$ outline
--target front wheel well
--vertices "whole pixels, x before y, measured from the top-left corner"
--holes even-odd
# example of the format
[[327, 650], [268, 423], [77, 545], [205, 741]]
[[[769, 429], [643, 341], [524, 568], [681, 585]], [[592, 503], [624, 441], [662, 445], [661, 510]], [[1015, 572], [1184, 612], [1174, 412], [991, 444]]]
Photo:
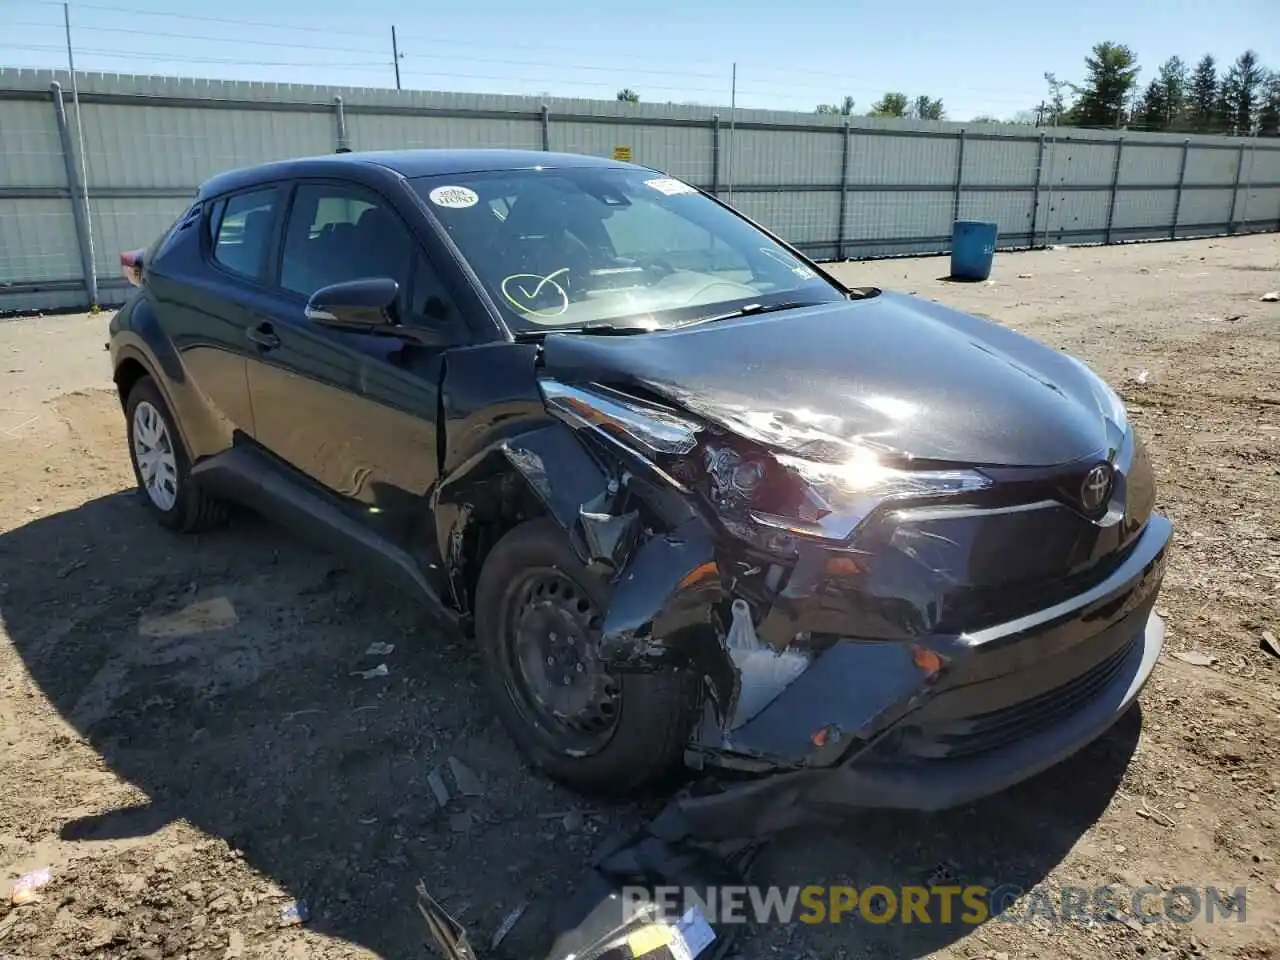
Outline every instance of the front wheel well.
[[126, 358], [116, 367], [113, 377], [122, 407], [127, 404], [128, 396], [130, 392], [139, 380], [149, 375], [148, 371], [142, 363], [132, 358]]
[[485, 561], [495, 544], [509, 532], [524, 523], [551, 515], [548, 509], [519, 474], [509, 473], [486, 481], [472, 496], [467, 507], [468, 517], [451, 549], [451, 560], [457, 569], [453, 581], [459, 585], [464, 613], [474, 614], [476, 590]]

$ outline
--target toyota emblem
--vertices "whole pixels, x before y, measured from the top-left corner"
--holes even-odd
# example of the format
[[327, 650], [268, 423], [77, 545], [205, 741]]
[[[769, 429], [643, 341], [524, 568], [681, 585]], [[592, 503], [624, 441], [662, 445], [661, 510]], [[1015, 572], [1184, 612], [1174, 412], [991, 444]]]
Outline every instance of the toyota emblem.
[[1098, 511], [1108, 500], [1112, 484], [1112, 471], [1110, 465], [1105, 463], [1100, 463], [1093, 467], [1086, 475], [1082, 483], [1080, 491], [1080, 502], [1085, 510], [1092, 513]]

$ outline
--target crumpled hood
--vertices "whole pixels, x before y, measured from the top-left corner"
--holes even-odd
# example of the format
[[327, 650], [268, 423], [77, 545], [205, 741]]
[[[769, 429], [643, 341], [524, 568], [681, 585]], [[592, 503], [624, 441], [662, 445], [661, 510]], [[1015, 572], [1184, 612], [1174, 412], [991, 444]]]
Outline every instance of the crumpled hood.
[[869, 446], [896, 455], [927, 460], [1007, 466], [1047, 466], [1102, 453], [1108, 448], [1107, 406], [1090, 375], [1066, 355], [1000, 325], [919, 298], [887, 292], [872, 298], [721, 321], [677, 330], [633, 336], [548, 335], [544, 351], [545, 373], [565, 381], [647, 389], [703, 418], [772, 448], [819, 459], [844, 459], [851, 444]]

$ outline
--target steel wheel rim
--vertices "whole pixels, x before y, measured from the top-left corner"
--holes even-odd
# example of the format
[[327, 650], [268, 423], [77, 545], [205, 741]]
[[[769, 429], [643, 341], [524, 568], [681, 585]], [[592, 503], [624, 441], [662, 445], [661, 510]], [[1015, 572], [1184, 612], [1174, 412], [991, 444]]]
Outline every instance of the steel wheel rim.
[[600, 751], [614, 735], [621, 707], [621, 684], [605, 670], [599, 654], [601, 615], [587, 593], [566, 574], [555, 568], [530, 569], [516, 578], [507, 591], [502, 622], [508, 689], [519, 712], [544, 740], [564, 754], [584, 757]]
[[177, 462], [172, 439], [164, 418], [153, 404], [144, 400], [136, 405], [132, 418], [132, 440], [135, 459], [143, 487], [152, 503], [159, 509], [166, 512], [172, 509], [176, 503], [178, 494]]

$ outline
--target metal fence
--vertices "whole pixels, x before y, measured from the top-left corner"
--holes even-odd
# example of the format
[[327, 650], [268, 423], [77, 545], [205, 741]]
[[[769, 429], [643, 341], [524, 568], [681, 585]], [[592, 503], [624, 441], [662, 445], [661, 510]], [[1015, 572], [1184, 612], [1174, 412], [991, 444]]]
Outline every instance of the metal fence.
[[691, 106], [549, 99], [81, 73], [46, 71], [0, 69], [0, 313], [117, 303], [124, 295], [117, 253], [149, 243], [182, 209], [202, 180], [221, 170], [287, 157], [351, 150], [421, 147], [516, 147], [624, 157], [665, 171], [716, 194], [817, 258], [825, 260], [946, 252], [954, 219], [995, 220], [1003, 248], [1175, 238], [1280, 229], [1280, 142], [1251, 139], [881, 119]]

